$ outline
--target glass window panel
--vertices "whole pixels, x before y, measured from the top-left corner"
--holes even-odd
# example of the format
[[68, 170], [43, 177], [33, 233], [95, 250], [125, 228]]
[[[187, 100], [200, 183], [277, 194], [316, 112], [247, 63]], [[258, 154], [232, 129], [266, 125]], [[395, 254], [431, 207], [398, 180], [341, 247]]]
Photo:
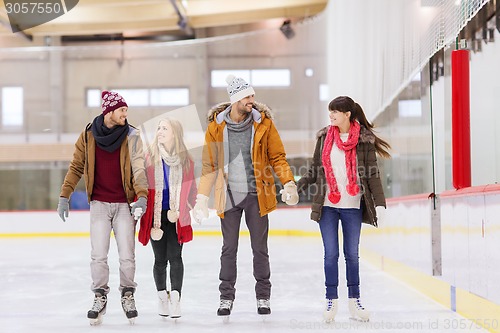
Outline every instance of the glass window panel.
[[290, 70], [286, 69], [265, 69], [263, 70], [252, 70], [251, 75], [251, 85], [261, 87], [286, 87], [290, 86], [290, 82], [291, 78]]
[[189, 104], [189, 88], [169, 88], [167, 89], [150, 89], [150, 106], [184, 106]]
[[421, 117], [422, 115], [422, 105], [421, 100], [400, 100], [398, 103], [398, 112], [400, 117], [406, 117], [404, 118], [413, 117]]
[[148, 106], [149, 104], [149, 90], [147, 89], [112, 89], [112, 91], [114, 91], [120, 94], [125, 100], [128, 106]]
[[23, 87], [2, 87], [2, 122], [4, 126], [22, 126], [24, 118], [23, 109]]
[[101, 91], [98, 89], [87, 89], [86, 96], [86, 106], [89, 107], [100, 107], [101, 105]]

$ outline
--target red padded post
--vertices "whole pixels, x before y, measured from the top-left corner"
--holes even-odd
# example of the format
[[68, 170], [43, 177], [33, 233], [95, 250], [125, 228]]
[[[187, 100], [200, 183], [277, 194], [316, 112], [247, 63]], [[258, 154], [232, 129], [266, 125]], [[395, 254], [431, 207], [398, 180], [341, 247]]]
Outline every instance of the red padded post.
[[459, 189], [471, 186], [471, 164], [470, 131], [470, 89], [469, 66], [469, 50], [454, 50], [452, 53], [451, 65], [452, 69], [452, 73], [451, 77], [452, 81], [452, 181], [454, 189]]

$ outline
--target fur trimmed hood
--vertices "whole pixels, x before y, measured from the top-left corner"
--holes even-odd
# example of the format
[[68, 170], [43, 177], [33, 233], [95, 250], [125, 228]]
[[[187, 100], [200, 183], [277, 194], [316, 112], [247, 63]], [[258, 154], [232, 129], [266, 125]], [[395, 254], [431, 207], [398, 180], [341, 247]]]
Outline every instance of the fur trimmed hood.
[[[208, 113], [207, 116], [207, 120], [208, 122], [212, 122], [219, 113], [225, 110], [232, 105], [228, 102], [224, 102], [219, 104], [218, 104], [211, 108]], [[268, 118], [272, 120], [273, 118], [273, 114], [270, 108], [266, 105], [262, 103], [256, 102], [254, 102], [254, 106], [253, 109], [263, 114]]]
[[[375, 142], [375, 135], [364, 126], [360, 124], [360, 132], [359, 141], [365, 143], [369, 143], [374, 144]], [[329, 125], [325, 127], [318, 131], [316, 137], [319, 138], [322, 136], [326, 135], [331, 125]]]

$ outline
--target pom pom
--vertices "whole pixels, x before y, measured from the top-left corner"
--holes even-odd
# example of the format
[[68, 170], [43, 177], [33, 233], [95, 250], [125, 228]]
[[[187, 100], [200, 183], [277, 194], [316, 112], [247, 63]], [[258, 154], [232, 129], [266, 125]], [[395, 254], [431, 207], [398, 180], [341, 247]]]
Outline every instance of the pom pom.
[[157, 241], [161, 239], [163, 235], [163, 230], [162, 230], [159, 228], [152, 228], [151, 231], [151, 239], [155, 241]]
[[101, 96], [104, 100], [105, 98], [105, 97], [108, 93], [109, 95], [109, 91], [105, 90], [103, 92], [102, 90]]
[[226, 81], [229, 86], [231, 83], [235, 78], [235, 76], [231, 74], [227, 76]]
[[330, 192], [328, 196], [328, 198], [331, 202], [335, 204], [339, 202], [341, 197], [340, 194], [341, 193], [336, 193]]
[[348, 184], [346, 188], [347, 191], [349, 195], [354, 196], [358, 194], [359, 192], [359, 186], [356, 184]]
[[179, 217], [179, 211], [169, 210], [167, 212], [167, 217], [170, 222], [173, 223], [177, 222], [177, 221]]

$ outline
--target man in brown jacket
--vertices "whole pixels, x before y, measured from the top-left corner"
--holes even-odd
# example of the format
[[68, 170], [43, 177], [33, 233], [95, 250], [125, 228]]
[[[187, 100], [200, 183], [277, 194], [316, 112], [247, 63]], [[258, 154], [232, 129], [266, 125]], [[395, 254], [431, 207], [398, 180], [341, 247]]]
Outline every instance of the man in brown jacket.
[[110, 243], [110, 234], [113, 229], [117, 245], [120, 264], [120, 281], [121, 303], [126, 316], [132, 323], [137, 314], [134, 297], [136, 285], [134, 281], [135, 273], [135, 230], [136, 222], [146, 210], [147, 189], [142, 142], [138, 130], [127, 123], [128, 106], [122, 96], [114, 92], [102, 91], [102, 114], [96, 117], [93, 122], [86, 127], [76, 142], [73, 158], [61, 189], [57, 212], [63, 221], [69, 216], [69, 199], [81, 177], [84, 176], [90, 209], [91, 267], [92, 284], [91, 289], [95, 295], [93, 307], [87, 315], [92, 325], [100, 324], [106, 311], [109, 277], [108, 254]]
[[252, 87], [242, 79], [230, 75], [227, 79], [230, 102], [219, 104], [210, 110], [203, 154], [202, 174], [198, 190], [197, 200], [193, 214], [198, 223], [204, 217], [208, 217], [208, 196], [214, 186], [216, 212], [221, 218], [221, 226], [223, 237], [220, 275], [220, 305], [217, 313], [220, 317], [230, 315], [235, 297], [235, 287], [237, 272], [237, 254], [239, 234], [242, 213], [245, 212], [245, 220], [249, 230], [253, 257], [253, 273], [256, 280], [255, 290], [259, 315], [271, 313], [269, 298], [271, 289], [269, 260], [267, 243], [269, 223], [267, 214], [274, 210], [277, 204], [273, 170], [284, 186], [282, 200], [291, 205], [297, 204], [298, 196], [293, 174], [287, 162], [283, 145], [277, 130], [272, 120], [271, 111], [266, 105], [255, 102], [255, 93]]

